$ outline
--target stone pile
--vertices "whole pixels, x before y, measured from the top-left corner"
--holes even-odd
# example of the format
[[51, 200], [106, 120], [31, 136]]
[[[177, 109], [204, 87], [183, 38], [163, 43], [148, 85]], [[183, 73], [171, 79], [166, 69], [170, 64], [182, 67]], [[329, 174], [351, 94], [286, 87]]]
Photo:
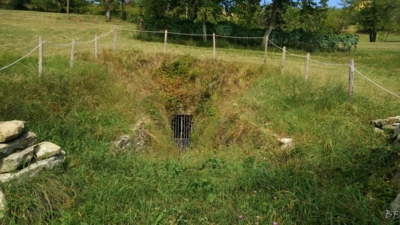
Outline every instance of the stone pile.
[[[61, 147], [50, 142], [46, 142], [36, 143], [36, 134], [32, 132], [28, 131], [26, 123], [24, 121], [15, 120], [11, 121], [0, 122], [0, 182], [4, 183], [15, 179], [19, 179], [25, 177], [33, 177], [40, 171], [43, 169], [51, 169], [63, 162], [65, 158], [65, 152], [61, 150]], [[5, 209], [5, 199], [3, 193], [0, 193], [0, 219], [2, 215], [1, 211]]]
[[383, 119], [379, 119], [371, 121], [371, 124], [375, 126], [375, 131], [379, 133], [384, 133], [388, 135], [389, 137], [389, 141], [391, 142], [398, 141], [400, 144], [400, 116], [395, 116], [397, 117], [390, 117]]
[[[383, 119], [379, 119], [371, 121], [371, 123], [375, 128], [375, 132], [385, 134], [389, 137], [389, 142], [397, 142], [400, 146], [400, 116], [395, 116], [397, 117], [390, 117]], [[396, 198], [390, 205], [390, 211], [386, 209], [386, 212], [399, 212], [400, 210], [400, 194], [398, 194]], [[398, 170], [390, 180], [393, 185], [398, 188], [397, 192], [399, 193], [399, 186], [400, 170]], [[399, 167], [400, 169], [400, 164]]]

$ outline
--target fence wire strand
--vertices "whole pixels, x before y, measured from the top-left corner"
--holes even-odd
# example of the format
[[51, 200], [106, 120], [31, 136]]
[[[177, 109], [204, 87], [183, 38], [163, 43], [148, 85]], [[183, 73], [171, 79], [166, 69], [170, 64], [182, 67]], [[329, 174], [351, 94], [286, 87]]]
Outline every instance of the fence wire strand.
[[[316, 60], [310, 58], [310, 61], [325, 65], [332, 66], [348, 66], [352, 68], [356, 72], [365, 79], [383, 90], [400, 99], [400, 96], [387, 89], [380, 85], [375, 82], [350, 65], [348, 64], [343, 64], [329, 63]], [[96, 37], [92, 40], [80, 42], [75, 42], [75, 44], [85, 44], [90, 43], [96, 41], [96, 38], [99, 39], [108, 35], [116, 30], [122, 30], [138, 32], [145, 33], [157, 33], [162, 34], [165, 32], [159, 31], [149, 31], [129, 29], [115, 27], [115, 28], [111, 30], [107, 33]], [[42, 45], [45, 41], [43, 41], [29, 52], [23, 56], [19, 59], [8, 65], [1, 68], [0, 67], [0, 71], [6, 69], [11, 66], [19, 62], [28, 56], [34, 51]], [[227, 38], [238, 39], [264, 39], [264, 37], [245, 37], [233, 36], [215, 35], [215, 37]], [[179, 35], [198, 36], [204, 36], [204, 34], [195, 34], [181, 33], [169, 32], [169, 34]], [[73, 45], [73, 43], [65, 44], [55, 44], [51, 42], [46, 42], [47, 43], [54, 46], [58, 46], [67, 47]], [[306, 56], [299, 55], [286, 51], [287, 54], [298, 57], [306, 58]], [[280, 50], [284, 50], [270, 40], [267, 41]], [[214, 34], [206, 34], [207, 37], [214, 36]]]
[[214, 36], [219, 37], [225, 38], [240, 39], [264, 39], [264, 37], [248, 37], [232, 36], [216, 35]]
[[97, 38], [101, 38], [104, 37], [108, 35], [114, 31], [114, 29], [112, 29], [112, 30], [105, 34], [97, 36], [99, 37]]
[[25, 55], [19, 59], [12, 63], [8, 65], [1, 68], [0, 67], [0, 71], [5, 69], [17, 63], [28, 56], [39, 47], [44, 43], [45, 43], [44, 41], [42, 42], [29, 52]]
[[387, 89], [380, 85], [375, 82], [366, 76], [364, 75], [356, 69], [349, 64], [348, 65], [349, 67], [353, 69], [354, 69], [355, 73], [356, 72], [364, 78], [373, 84], [385, 91], [400, 99], [400, 96]]
[[310, 58], [310, 61], [316, 62], [317, 63], [326, 65], [331, 66], [348, 66], [348, 64], [340, 64], [328, 63], [315, 60]]

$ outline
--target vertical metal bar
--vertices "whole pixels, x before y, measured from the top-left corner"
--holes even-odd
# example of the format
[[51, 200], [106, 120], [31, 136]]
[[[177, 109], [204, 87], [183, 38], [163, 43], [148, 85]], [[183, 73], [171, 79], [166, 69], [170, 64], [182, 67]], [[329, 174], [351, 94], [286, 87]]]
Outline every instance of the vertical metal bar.
[[180, 141], [179, 154], [179, 156], [183, 148], [183, 140], [182, 142], [183, 138], [182, 140], [183, 128], [183, 121], [181, 116], [180, 119], [180, 126], [181, 124], [180, 131]]

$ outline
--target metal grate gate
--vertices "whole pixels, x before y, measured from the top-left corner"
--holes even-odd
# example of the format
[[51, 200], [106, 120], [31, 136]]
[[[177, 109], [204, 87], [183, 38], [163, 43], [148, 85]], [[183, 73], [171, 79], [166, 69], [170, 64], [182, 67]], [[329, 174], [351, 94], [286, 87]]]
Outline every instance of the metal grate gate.
[[189, 146], [190, 144], [190, 135], [193, 130], [193, 123], [192, 116], [187, 114], [178, 114], [174, 115], [171, 122], [174, 138], [175, 143], [179, 149], [183, 149]]

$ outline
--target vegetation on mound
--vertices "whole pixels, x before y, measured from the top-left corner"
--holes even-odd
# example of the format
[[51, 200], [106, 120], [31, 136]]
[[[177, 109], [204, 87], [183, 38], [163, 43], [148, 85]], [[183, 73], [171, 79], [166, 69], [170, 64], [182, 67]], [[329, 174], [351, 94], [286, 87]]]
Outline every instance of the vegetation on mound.
[[[4, 184], [9, 208], [4, 224], [35, 224], [52, 223], [75, 224], [81, 222], [92, 224], [106, 223], [153, 224], [230, 224], [249, 223], [270, 224], [274, 221], [285, 224], [296, 223], [381, 223], [384, 219], [384, 211], [396, 193], [387, 181], [398, 157], [399, 147], [386, 145], [385, 138], [373, 133], [368, 120], [395, 112], [397, 106], [392, 104], [383, 108], [360, 96], [353, 104], [348, 102], [344, 84], [316, 86], [311, 82], [304, 84], [302, 79], [260, 66], [252, 67], [219, 61], [199, 60], [189, 56], [178, 56], [130, 52], [112, 53], [104, 50], [98, 62], [79, 61], [73, 70], [62, 67], [61, 57], [52, 57], [48, 64], [54, 66], [47, 75], [39, 79], [34, 72], [24, 72], [14, 67], [9, 74], [1, 74], [0, 95], [3, 99], [0, 110], [0, 120], [22, 119], [27, 121], [31, 130], [37, 132], [39, 138], [49, 140], [62, 146], [67, 151], [67, 163], [53, 175], [45, 173], [30, 182]], [[181, 106], [193, 110], [196, 120], [192, 146], [179, 159], [171, 135], [169, 117]], [[115, 155], [108, 144], [120, 135], [131, 132], [130, 127], [140, 117], [151, 118], [145, 129], [151, 136], [145, 153], [137, 154], [131, 152]], [[276, 142], [274, 133], [284, 136], [289, 135], [297, 141], [294, 149], [281, 149]], [[28, 65], [36, 63], [28, 60]]]
[[[286, 74], [282, 75], [279, 68], [281, 55], [276, 52], [269, 52], [267, 66], [261, 65], [263, 52], [240, 49], [218, 49], [218, 61], [206, 60], [213, 54], [207, 49], [168, 44], [168, 54], [161, 54], [163, 44], [139, 42], [131, 38], [131, 32], [118, 32], [117, 51], [110, 51], [112, 39], [101, 39], [102, 49], [99, 59], [93, 59], [92, 45], [81, 45], [77, 52], [74, 68], [69, 68], [69, 49], [45, 45], [45, 72], [42, 78], [37, 77], [37, 57], [31, 56], [0, 72], [0, 120], [22, 119], [28, 122], [30, 130], [36, 133], [40, 141], [45, 140], [58, 144], [68, 153], [64, 166], [51, 173], [45, 171], [35, 178], [28, 181], [1, 184], [8, 202], [7, 216], [0, 224], [256, 224], [271, 224], [274, 220], [281, 224], [386, 224], [395, 224], [396, 220], [385, 219], [385, 211], [396, 195], [396, 191], [389, 180], [398, 167], [399, 146], [387, 144], [386, 137], [375, 133], [369, 123], [373, 119], [391, 116], [400, 111], [400, 105], [385, 93], [356, 76], [354, 103], [349, 103], [346, 95], [348, 67], [329, 67], [313, 63], [310, 72], [309, 81], [305, 84], [302, 73], [305, 60], [288, 56]], [[80, 37], [80, 41], [91, 40], [96, 34], [109, 32], [111, 26], [96, 18], [96, 27], [90, 17], [74, 15], [68, 23], [56, 14], [11, 11], [1, 11], [6, 15], [0, 28], [9, 35], [0, 36], [5, 51], [0, 54], [1, 65], [8, 65], [37, 45], [37, 39], [26, 44], [34, 36], [44, 35], [49, 43], [61, 43], [55, 32], [69, 41], [74, 37]], [[388, 89], [395, 90], [398, 85], [398, 46], [388, 43], [360, 43], [357, 52], [336, 54], [314, 53], [313, 58], [326, 62], [343, 63], [354, 57], [358, 69]], [[181, 109], [193, 113], [195, 121], [191, 147], [179, 158], [170, 127], [170, 116]], [[132, 134], [132, 125], [143, 118], [147, 119], [143, 129], [149, 138], [144, 153], [129, 151], [117, 154], [110, 147], [110, 143], [122, 134]], [[281, 149], [274, 135], [291, 137], [296, 141], [293, 149]], [[25, 18], [26, 23], [16, 23], [18, 17]], [[83, 21], [77, 31], [76, 21]]]

